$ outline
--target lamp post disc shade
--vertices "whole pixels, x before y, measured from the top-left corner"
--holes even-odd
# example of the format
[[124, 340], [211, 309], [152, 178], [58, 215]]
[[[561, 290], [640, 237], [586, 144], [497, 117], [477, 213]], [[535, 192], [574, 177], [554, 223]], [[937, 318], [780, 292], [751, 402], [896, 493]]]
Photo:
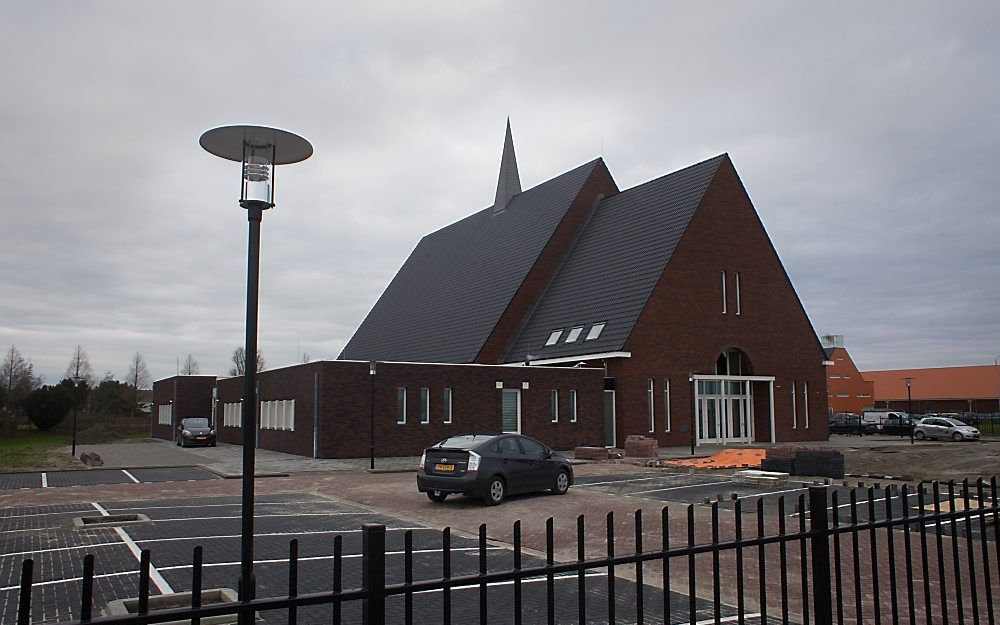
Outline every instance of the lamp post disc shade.
[[256, 146], [273, 145], [275, 149], [274, 165], [290, 164], [305, 160], [313, 154], [313, 147], [307, 140], [300, 136], [284, 130], [262, 126], [246, 125], [234, 125], [214, 128], [203, 133], [199, 141], [200, 145], [211, 154], [233, 161], [242, 162], [244, 155], [244, 143]]

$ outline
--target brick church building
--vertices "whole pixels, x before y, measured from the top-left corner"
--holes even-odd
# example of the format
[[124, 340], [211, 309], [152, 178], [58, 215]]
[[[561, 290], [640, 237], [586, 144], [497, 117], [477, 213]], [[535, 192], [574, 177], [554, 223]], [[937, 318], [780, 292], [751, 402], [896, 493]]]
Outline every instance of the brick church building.
[[[601, 157], [523, 191], [508, 122], [494, 204], [423, 237], [336, 359], [262, 372], [258, 392], [258, 447], [317, 457], [346, 457], [412, 454], [452, 433], [514, 431], [534, 436], [561, 450], [579, 445], [623, 446], [627, 434], [654, 435], [662, 446], [817, 440], [827, 439], [827, 389], [824, 351], [728, 154], [723, 154], [621, 191]], [[152, 436], [173, 439], [181, 417], [212, 415], [222, 442], [240, 443], [243, 379], [196, 380], [179, 376], [154, 384]]]
[[[824, 351], [728, 154], [723, 154], [622, 191], [600, 157], [522, 192], [508, 123], [494, 205], [423, 237], [342, 352], [340, 359], [599, 367], [605, 372], [605, 444], [622, 446], [626, 434], [653, 435], [665, 446], [689, 443], [693, 426], [698, 443], [811, 440], [827, 438], [827, 397]], [[510, 389], [507, 406], [513, 406], [518, 389]]]

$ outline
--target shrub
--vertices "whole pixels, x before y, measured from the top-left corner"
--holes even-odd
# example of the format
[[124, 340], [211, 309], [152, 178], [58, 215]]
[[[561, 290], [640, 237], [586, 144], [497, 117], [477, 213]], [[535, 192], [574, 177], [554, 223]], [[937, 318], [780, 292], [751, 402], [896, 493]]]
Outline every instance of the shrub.
[[31, 422], [41, 431], [47, 431], [62, 421], [72, 407], [74, 399], [72, 392], [68, 392], [60, 387], [41, 387], [28, 394], [24, 401], [24, 410]]

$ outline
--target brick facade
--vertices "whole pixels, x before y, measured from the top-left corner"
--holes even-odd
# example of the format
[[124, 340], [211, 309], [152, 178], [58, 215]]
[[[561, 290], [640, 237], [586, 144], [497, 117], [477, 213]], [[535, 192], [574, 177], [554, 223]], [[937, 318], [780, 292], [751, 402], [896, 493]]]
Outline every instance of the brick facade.
[[[724, 350], [738, 348], [748, 357], [752, 375], [774, 376], [776, 437], [780, 441], [821, 440], [828, 438], [826, 377], [823, 364], [825, 353], [730, 160], [725, 158], [625, 345], [632, 357], [608, 360], [608, 373], [616, 379], [617, 443], [621, 447], [627, 434], [649, 434], [647, 379], [654, 378], [656, 435], [662, 445], [684, 445], [690, 443], [692, 408], [688, 372], [714, 374], [716, 360]], [[767, 383], [753, 383], [755, 440], [770, 440]], [[671, 432], [664, 432], [663, 379], [671, 380]], [[727, 272], [727, 313], [722, 312], [721, 272]], [[796, 382], [797, 427], [792, 428], [791, 385]], [[740, 315], [736, 315], [735, 273], [740, 272]], [[806, 428], [804, 388], [808, 388], [808, 424]]]
[[827, 367], [829, 407], [830, 413], [848, 413], [861, 414], [867, 409], [873, 408], [875, 404], [874, 389], [874, 383], [865, 380], [848, 353], [843, 347], [834, 347], [831, 352], [829, 358], [833, 364]]
[[[176, 429], [182, 419], [189, 417], [210, 417], [212, 410], [212, 391], [216, 382], [216, 376], [175, 376], [157, 381], [153, 387], [151, 411], [151, 437], [175, 441]], [[172, 424], [159, 424], [159, 406], [171, 406]]]
[[[399, 363], [379, 363], [374, 377], [375, 453], [380, 457], [417, 455], [426, 447], [453, 434], [501, 432], [501, 390], [496, 387], [500, 381], [506, 389], [521, 390], [521, 432], [558, 449], [570, 449], [579, 445], [602, 445], [603, 432], [603, 370], [587, 368], [525, 367]], [[370, 444], [372, 383], [367, 362], [341, 361], [323, 361], [262, 372], [258, 377], [260, 401], [295, 399], [294, 430], [258, 429], [258, 448], [322, 458], [368, 457]], [[239, 402], [243, 394], [243, 377], [218, 379], [218, 400], [214, 420], [219, 442], [241, 444], [242, 428], [223, 425], [223, 404]], [[212, 387], [186, 387], [192, 396], [188, 401], [211, 404]], [[406, 423], [397, 423], [397, 389], [406, 388]], [[155, 383], [154, 396], [167, 397], [173, 390], [173, 378]], [[452, 423], [444, 423], [444, 388], [452, 389]], [[421, 423], [421, 388], [429, 389], [428, 423]], [[559, 421], [551, 422], [551, 390], [558, 390]], [[577, 422], [570, 421], [570, 390], [576, 391]], [[170, 429], [153, 427], [153, 437], [170, 439]]]

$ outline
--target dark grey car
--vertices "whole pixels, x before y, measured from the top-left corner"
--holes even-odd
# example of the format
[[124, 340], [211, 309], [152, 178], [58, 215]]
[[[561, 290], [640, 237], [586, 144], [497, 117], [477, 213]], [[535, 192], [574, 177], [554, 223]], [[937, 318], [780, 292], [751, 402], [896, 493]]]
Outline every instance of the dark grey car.
[[563, 495], [573, 483], [573, 469], [569, 460], [532, 438], [515, 434], [489, 435], [476, 434], [451, 437], [425, 450], [417, 471], [417, 484], [419, 492], [425, 492], [433, 502], [443, 502], [449, 494], [456, 493], [482, 498], [489, 505], [498, 505], [510, 494], [545, 491]]
[[216, 446], [216, 435], [207, 418], [193, 417], [181, 419], [178, 429], [177, 445], [184, 447], [196, 445], [212, 446]]

